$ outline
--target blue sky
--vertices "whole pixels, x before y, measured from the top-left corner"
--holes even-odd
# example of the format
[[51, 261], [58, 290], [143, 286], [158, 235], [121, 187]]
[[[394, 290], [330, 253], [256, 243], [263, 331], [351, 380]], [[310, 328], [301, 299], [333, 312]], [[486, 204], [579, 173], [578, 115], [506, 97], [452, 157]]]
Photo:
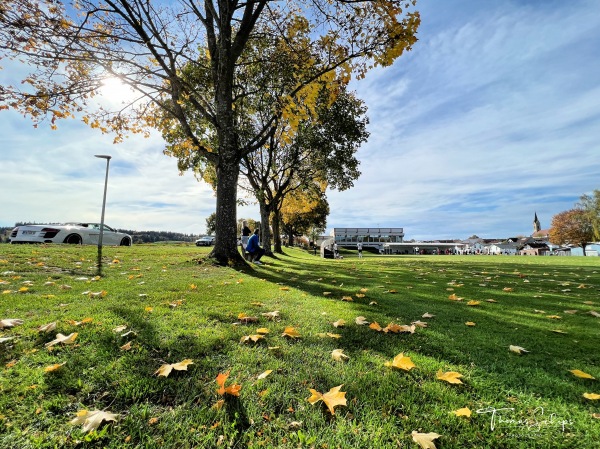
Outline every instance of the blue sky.
[[[422, 19], [418, 43], [391, 67], [375, 70], [352, 87], [368, 106], [370, 140], [358, 151], [362, 174], [352, 190], [328, 193], [331, 210], [327, 227], [404, 227], [407, 239], [466, 238], [474, 234], [488, 238], [530, 234], [535, 211], [546, 229], [554, 214], [573, 207], [580, 195], [600, 188], [600, 7], [596, 1], [452, 0], [419, 2]], [[215, 199], [209, 187], [195, 180], [189, 172], [180, 177], [174, 159], [162, 155], [163, 144], [158, 136], [147, 139], [132, 137], [115, 146], [111, 136], [104, 136], [76, 121], [61, 121], [58, 132], [32, 126], [30, 121], [12, 112], [0, 111], [0, 226], [11, 226], [17, 221], [99, 221], [106, 161], [92, 157], [96, 154], [112, 154], [105, 222], [114, 227], [139, 230], [168, 230], [194, 234], [204, 232], [205, 219], [215, 208]], [[237, 216], [259, 218], [257, 206], [240, 207]], [[7, 68], [0, 72], [0, 84], [15, 77]]]

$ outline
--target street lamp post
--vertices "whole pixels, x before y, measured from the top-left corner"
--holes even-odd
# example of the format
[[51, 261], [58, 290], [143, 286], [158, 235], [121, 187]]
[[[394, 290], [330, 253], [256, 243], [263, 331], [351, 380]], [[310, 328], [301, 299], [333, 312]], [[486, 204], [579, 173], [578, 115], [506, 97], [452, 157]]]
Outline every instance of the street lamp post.
[[95, 155], [95, 157], [107, 160], [106, 161], [106, 171], [104, 189], [101, 218], [100, 231], [98, 243], [98, 253], [97, 260], [98, 270], [98, 274], [101, 274], [102, 270], [102, 248], [103, 240], [104, 222], [105, 210], [107, 191], [107, 187], [109, 168], [109, 164], [111, 157], [110, 155]]

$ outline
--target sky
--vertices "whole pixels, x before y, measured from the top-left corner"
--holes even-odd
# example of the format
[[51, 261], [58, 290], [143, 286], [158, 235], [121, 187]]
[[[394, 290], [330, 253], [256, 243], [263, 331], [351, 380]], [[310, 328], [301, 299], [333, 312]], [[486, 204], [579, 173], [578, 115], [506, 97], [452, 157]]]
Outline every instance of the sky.
[[[553, 215], [573, 207], [581, 195], [600, 188], [600, 6], [596, 0], [557, 1], [553, 0], [422, 0], [416, 4], [422, 18], [417, 44], [390, 67], [375, 69], [351, 87], [368, 107], [370, 139], [357, 152], [362, 174], [351, 190], [327, 192], [331, 211], [327, 221], [328, 232], [334, 227], [403, 227], [406, 240], [465, 239], [475, 234], [483, 238], [502, 238], [531, 234], [535, 212], [543, 229], [549, 228]], [[167, 231], [195, 234], [204, 234], [206, 217], [214, 211], [216, 200], [209, 186], [196, 180], [191, 173], [179, 174], [175, 159], [163, 155], [164, 144], [158, 134], [146, 139], [135, 135], [114, 146], [113, 138], [72, 119], [60, 122], [57, 132], [43, 126], [33, 129], [31, 121], [12, 111], [0, 111], [0, 226], [12, 226], [18, 221], [47, 222], [100, 221], [106, 162], [93, 156], [99, 154], [111, 155], [106, 206], [105, 223], [121, 229]], [[259, 218], [257, 205], [239, 207], [238, 218]], [[0, 85], [11, 81], [19, 74], [5, 68], [0, 73]]]

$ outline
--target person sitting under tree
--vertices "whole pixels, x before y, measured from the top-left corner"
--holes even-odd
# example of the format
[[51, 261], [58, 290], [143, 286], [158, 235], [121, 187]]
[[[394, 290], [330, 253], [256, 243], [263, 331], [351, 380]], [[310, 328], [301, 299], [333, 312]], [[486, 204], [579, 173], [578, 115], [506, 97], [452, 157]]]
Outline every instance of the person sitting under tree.
[[246, 251], [250, 256], [252, 262], [258, 265], [261, 265], [260, 259], [265, 253], [264, 248], [260, 247], [259, 242], [258, 233], [259, 235], [259, 229], [255, 229], [253, 235], [249, 238], [248, 243], [246, 246]]

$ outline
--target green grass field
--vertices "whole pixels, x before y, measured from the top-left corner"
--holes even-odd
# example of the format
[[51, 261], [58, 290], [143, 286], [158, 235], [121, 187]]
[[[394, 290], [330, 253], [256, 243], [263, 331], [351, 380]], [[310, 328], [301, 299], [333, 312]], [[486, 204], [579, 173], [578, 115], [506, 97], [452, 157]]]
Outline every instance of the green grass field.
[[[1, 245], [0, 256], [0, 319], [22, 319], [22, 324], [0, 329], [0, 448], [248, 448], [419, 448], [411, 433], [438, 433], [435, 448], [600, 448], [600, 401], [583, 397], [585, 393], [600, 394], [600, 317], [600, 257], [439, 256], [371, 256], [360, 259], [348, 251], [343, 260], [324, 260], [295, 248], [276, 259], [265, 258], [266, 265], [237, 269], [212, 266], [201, 259], [210, 251], [193, 246], [153, 245], [104, 249], [105, 265], [102, 278], [96, 278], [96, 247]], [[310, 388], [323, 394], [340, 385], [347, 401], [331, 414], [323, 402], [309, 404]], [[109, 412], [115, 421], [104, 421], [87, 433], [81, 424], [70, 423], [81, 410]], [[418, 321], [413, 333], [382, 332], [355, 322], [360, 315], [369, 323], [408, 325]], [[384, 365], [402, 352], [416, 365], [410, 372]], [[217, 375], [230, 373], [224, 387], [241, 386], [239, 396], [218, 393]], [[164, 365], [189, 360], [186, 370], [173, 369], [168, 377], [155, 374]], [[437, 372], [460, 372], [462, 384], [451, 384], [437, 378]], [[72, 341], [45, 347], [59, 334], [70, 336]], [[240, 342], [247, 336], [257, 335], [259, 327], [269, 330], [261, 339]], [[348, 359], [338, 362], [331, 357], [334, 349], [342, 349]], [[293, 327], [300, 336], [292, 338], [282, 335], [287, 327]], [[40, 333], [38, 327], [56, 322], [55, 330]], [[452, 413], [465, 407], [471, 411], [470, 418]], [[509, 345], [524, 347], [529, 353], [510, 352]], [[597, 379], [577, 377], [570, 370], [579, 370]], [[332, 324], [345, 319], [343, 328]], [[278, 310], [278, 317], [263, 315]]]

